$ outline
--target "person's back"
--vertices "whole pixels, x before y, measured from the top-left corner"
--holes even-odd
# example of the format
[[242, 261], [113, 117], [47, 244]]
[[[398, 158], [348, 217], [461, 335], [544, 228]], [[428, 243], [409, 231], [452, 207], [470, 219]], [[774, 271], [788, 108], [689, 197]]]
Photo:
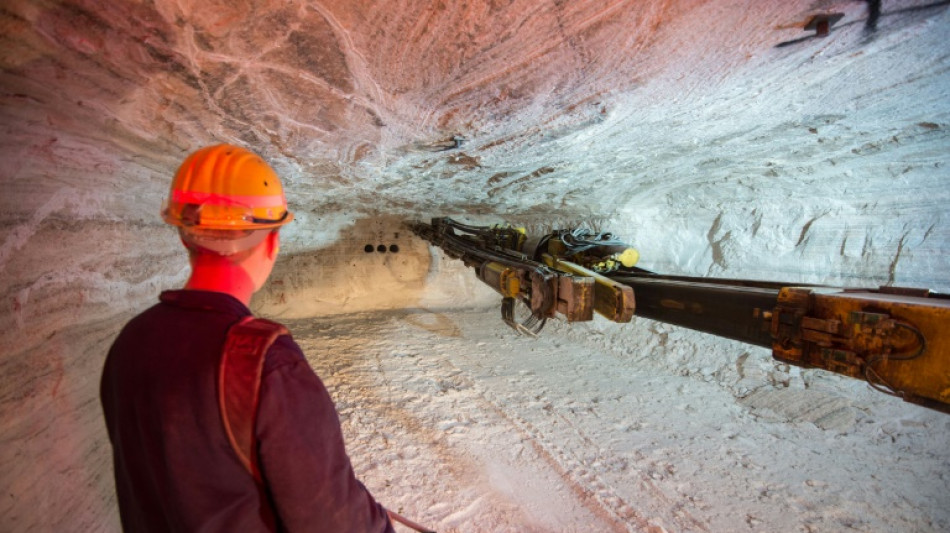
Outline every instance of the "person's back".
[[[290, 220], [276, 174], [253, 154], [227, 145], [200, 150], [183, 164], [172, 188], [172, 206], [162, 214], [173, 223], [185, 219], [181, 237], [190, 251], [193, 273], [185, 290], [164, 292], [158, 303], [129, 322], [112, 345], [102, 374], [101, 399], [113, 452], [117, 495], [124, 530], [136, 531], [393, 531], [385, 510], [356, 479], [345, 452], [340, 426], [331, 398], [289, 335], [279, 337], [267, 352], [264, 362], [255, 428], [257, 460], [263, 482], [258, 483], [238, 457], [229, 440], [220, 414], [217, 382], [218, 366], [228, 329], [250, 314], [246, 303], [268, 276], [279, 249], [276, 228]], [[195, 180], [180, 179], [181, 173], [205, 165], [205, 172], [226, 172], [225, 179], [260, 179], [263, 164], [265, 185], [282, 206], [263, 195], [270, 217], [239, 217], [235, 228], [201, 225], [202, 204], [188, 206], [187, 200], [199, 199], [228, 208], [230, 199], [240, 197], [244, 211], [251, 195], [234, 193], [233, 186], [221, 192], [194, 189]]]
[[235, 454], [227, 453], [230, 445], [221, 423], [215, 387], [216, 366], [228, 327], [248, 313], [243, 304], [225, 294], [199, 291], [179, 291], [162, 295], [164, 301], [133, 319], [123, 330], [111, 348], [103, 374], [101, 398], [113, 445], [117, 490], [124, 529], [128, 531], [266, 531], [274, 529], [275, 519], [267, 502], [260, 501], [256, 483], [243, 467]]

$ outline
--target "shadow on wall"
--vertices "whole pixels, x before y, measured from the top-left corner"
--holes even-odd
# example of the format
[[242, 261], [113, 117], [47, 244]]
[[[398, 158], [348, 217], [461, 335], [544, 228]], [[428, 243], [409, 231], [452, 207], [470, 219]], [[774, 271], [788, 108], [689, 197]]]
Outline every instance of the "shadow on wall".
[[277, 263], [267, 285], [256, 294], [252, 302], [252, 308], [257, 315], [285, 318], [298, 318], [411, 307], [417, 306], [422, 296], [432, 261], [427, 243], [414, 236], [399, 217], [377, 217], [356, 221], [350, 229], [342, 231], [340, 240], [330, 247], [311, 252], [282, 257]]

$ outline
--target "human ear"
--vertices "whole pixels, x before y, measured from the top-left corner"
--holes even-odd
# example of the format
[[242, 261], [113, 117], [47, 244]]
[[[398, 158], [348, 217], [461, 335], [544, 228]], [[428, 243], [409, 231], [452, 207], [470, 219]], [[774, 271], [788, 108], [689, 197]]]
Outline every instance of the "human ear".
[[268, 258], [271, 260], [275, 260], [279, 253], [280, 245], [279, 232], [275, 230], [271, 232], [268, 236]]

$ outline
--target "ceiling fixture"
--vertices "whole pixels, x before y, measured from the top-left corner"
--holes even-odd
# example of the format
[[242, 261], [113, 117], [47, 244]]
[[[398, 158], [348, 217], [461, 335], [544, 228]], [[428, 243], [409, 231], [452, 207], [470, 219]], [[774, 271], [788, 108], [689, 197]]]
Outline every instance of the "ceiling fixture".
[[823, 37], [827, 36], [834, 25], [844, 17], [844, 13], [826, 13], [815, 15], [809, 20], [804, 27], [804, 30], [809, 31], [815, 31], [815, 36], [819, 37]]

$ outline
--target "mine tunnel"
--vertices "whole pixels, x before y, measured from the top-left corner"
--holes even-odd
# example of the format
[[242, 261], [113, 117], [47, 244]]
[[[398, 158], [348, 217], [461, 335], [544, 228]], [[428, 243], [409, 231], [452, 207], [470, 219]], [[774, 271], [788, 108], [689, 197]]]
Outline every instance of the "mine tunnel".
[[106, 353], [125, 323], [189, 280], [190, 266], [179, 237], [159, 216], [173, 176], [188, 153], [223, 142], [258, 153], [280, 176], [294, 220], [280, 230], [281, 252], [269, 280], [250, 302], [251, 312], [285, 324], [334, 400], [354, 473], [381, 504], [438, 531], [950, 531], [950, 416], [875, 390], [866, 380], [782, 363], [767, 348], [635, 315], [630, 322], [549, 320], [536, 337], [520, 334], [502, 321], [500, 296], [463, 262], [412, 232], [412, 224], [444, 216], [481, 226], [507, 224], [533, 235], [579, 226], [613, 234], [639, 251], [639, 268], [675, 276], [780, 281], [793, 285], [950, 290], [950, 3], [943, 1], [574, 0], [374, 1], [123, 2], [9, 0], [0, 8], [3, 192], [0, 196], [0, 290], [2, 294], [2, 421], [0, 531], [121, 531], [110, 444], [98, 394]]

